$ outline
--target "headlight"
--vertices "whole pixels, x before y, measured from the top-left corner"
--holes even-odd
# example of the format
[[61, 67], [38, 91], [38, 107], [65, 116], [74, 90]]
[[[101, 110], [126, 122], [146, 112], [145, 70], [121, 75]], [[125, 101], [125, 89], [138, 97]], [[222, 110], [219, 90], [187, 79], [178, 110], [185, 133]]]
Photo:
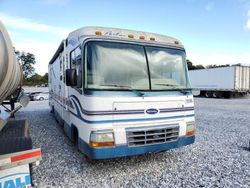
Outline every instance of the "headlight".
[[103, 130], [101, 131], [92, 131], [90, 135], [90, 146], [95, 147], [108, 147], [116, 145], [114, 143], [114, 134], [113, 130]]
[[193, 122], [187, 122], [186, 132], [186, 136], [191, 136], [195, 135], [195, 123]]

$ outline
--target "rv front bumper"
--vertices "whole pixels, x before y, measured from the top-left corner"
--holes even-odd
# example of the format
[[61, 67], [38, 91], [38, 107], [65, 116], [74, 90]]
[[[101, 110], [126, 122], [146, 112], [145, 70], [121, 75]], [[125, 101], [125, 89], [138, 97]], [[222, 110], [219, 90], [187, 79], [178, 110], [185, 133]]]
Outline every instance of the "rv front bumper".
[[147, 153], [165, 151], [171, 149], [180, 147], [192, 144], [195, 140], [195, 136], [189, 136], [191, 137], [182, 136], [184, 137], [179, 137], [178, 140], [166, 143], [150, 145], [129, 147], [127, 145], [123, 145], [111, 147], [95, 148], [94, 148], [90, 146], [85, 142], [81, 140], [79, 140], [79, 150], [90, 158], [97, 159], [105, 159], [122, 157], [129, 156], [138, 155]]

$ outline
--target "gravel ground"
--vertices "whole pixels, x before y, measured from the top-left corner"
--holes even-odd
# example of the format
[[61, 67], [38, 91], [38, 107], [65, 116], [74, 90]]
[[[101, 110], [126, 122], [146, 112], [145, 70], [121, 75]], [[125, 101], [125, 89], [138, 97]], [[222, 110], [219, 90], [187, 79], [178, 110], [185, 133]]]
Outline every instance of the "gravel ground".
[[77, 151], [50, 113], [47, 101], [43, 102], [31, 102], [28, 107], [18, 113], [19, 118], [25, 116], [29, 119], [33, 144], [36, 147], [42, 147], [43, 159], [38, 167], [34, 167], [34, 182], [37, 187], [250, 187], [250, 152], [247, 147], [250, 139], [250, 97], [238, 99], [215, 99], [195, 98], [196, 123], [197, 127], [196, 141], [193, 145], [171, 150], [166, 152], [149, 154], [131, 157], [100, 161], [93, 164], [87, 162], [83, 155]]

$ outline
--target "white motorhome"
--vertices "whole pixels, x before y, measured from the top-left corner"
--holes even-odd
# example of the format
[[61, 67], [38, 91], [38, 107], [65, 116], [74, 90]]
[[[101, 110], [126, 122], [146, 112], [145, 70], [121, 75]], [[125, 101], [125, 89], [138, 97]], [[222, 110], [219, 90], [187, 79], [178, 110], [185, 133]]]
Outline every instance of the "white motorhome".
[[193, 96], [190, 87], [186, 62], [185, 48], [177, 39], [157, 34], [121, 29], [97, 27], [85, 27], [70, 33], [67, 39], [63, 41], [49, 63], [49, 75], [50, 107], [56, 118], [62, 125], [67, 135], [77, 146], [81, 152], [90, 158], [101, 159], [120, 157], [162, 151], [191, 144], [195, 141], [195, 125]]

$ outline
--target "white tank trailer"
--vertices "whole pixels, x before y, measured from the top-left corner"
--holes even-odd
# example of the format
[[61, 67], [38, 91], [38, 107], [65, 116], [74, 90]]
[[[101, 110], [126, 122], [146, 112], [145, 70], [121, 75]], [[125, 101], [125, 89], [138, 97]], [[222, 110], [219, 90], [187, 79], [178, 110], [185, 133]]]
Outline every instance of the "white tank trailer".
[[[0, 105], [4, 106], [6, 109], [0, 108], [0, 187], [28, 187], [32, 186], [32, 176], [30, 168], [31, 164], [38, 164], [41, 159], [41, 149], [32, 149], [32, 141], [29, 132], [28, 123], [26, 119], [18, 119], [10, 118], [15, 112], [23, 106], [27, 105], [29, 101], [27, 96], [23, 94], [21, 87], [22, 83], [22, 70], [16, 58], [10, 38], [2, 23], [0, 21]], [[20, 105], [13, 109], [9, 110], [5, 105], [9, 104], [11, 105], [18, 101]]]
[[21, 67], [16, 58], [12, 43], [8, 34], [5, 28], [1, 22], [0, 23], [0, 104], [6, 99], [17, 91], [17, 89], [21, 87], [22, 81], [22, 71]]
[[[24, 94], [22, 88], [21, 90], [23, 76], [22, 71], [21, 65], [18, 63], [14, 50], [11, 40], [4, 26], [0, 20], [0, 105], [10, 105], [12, 109], [7, 109], [8, 113], [6, 113], [6, 111], [0, 109], [0, 131], [7, 122], [7, 119], [11, 116], [19, 109], [23, 106], [27, 105], [29, 101], [28, 97]], [[21, 104], [16, 108], [15, 109], [15, 105], [14, 105], [17, 101]]]

